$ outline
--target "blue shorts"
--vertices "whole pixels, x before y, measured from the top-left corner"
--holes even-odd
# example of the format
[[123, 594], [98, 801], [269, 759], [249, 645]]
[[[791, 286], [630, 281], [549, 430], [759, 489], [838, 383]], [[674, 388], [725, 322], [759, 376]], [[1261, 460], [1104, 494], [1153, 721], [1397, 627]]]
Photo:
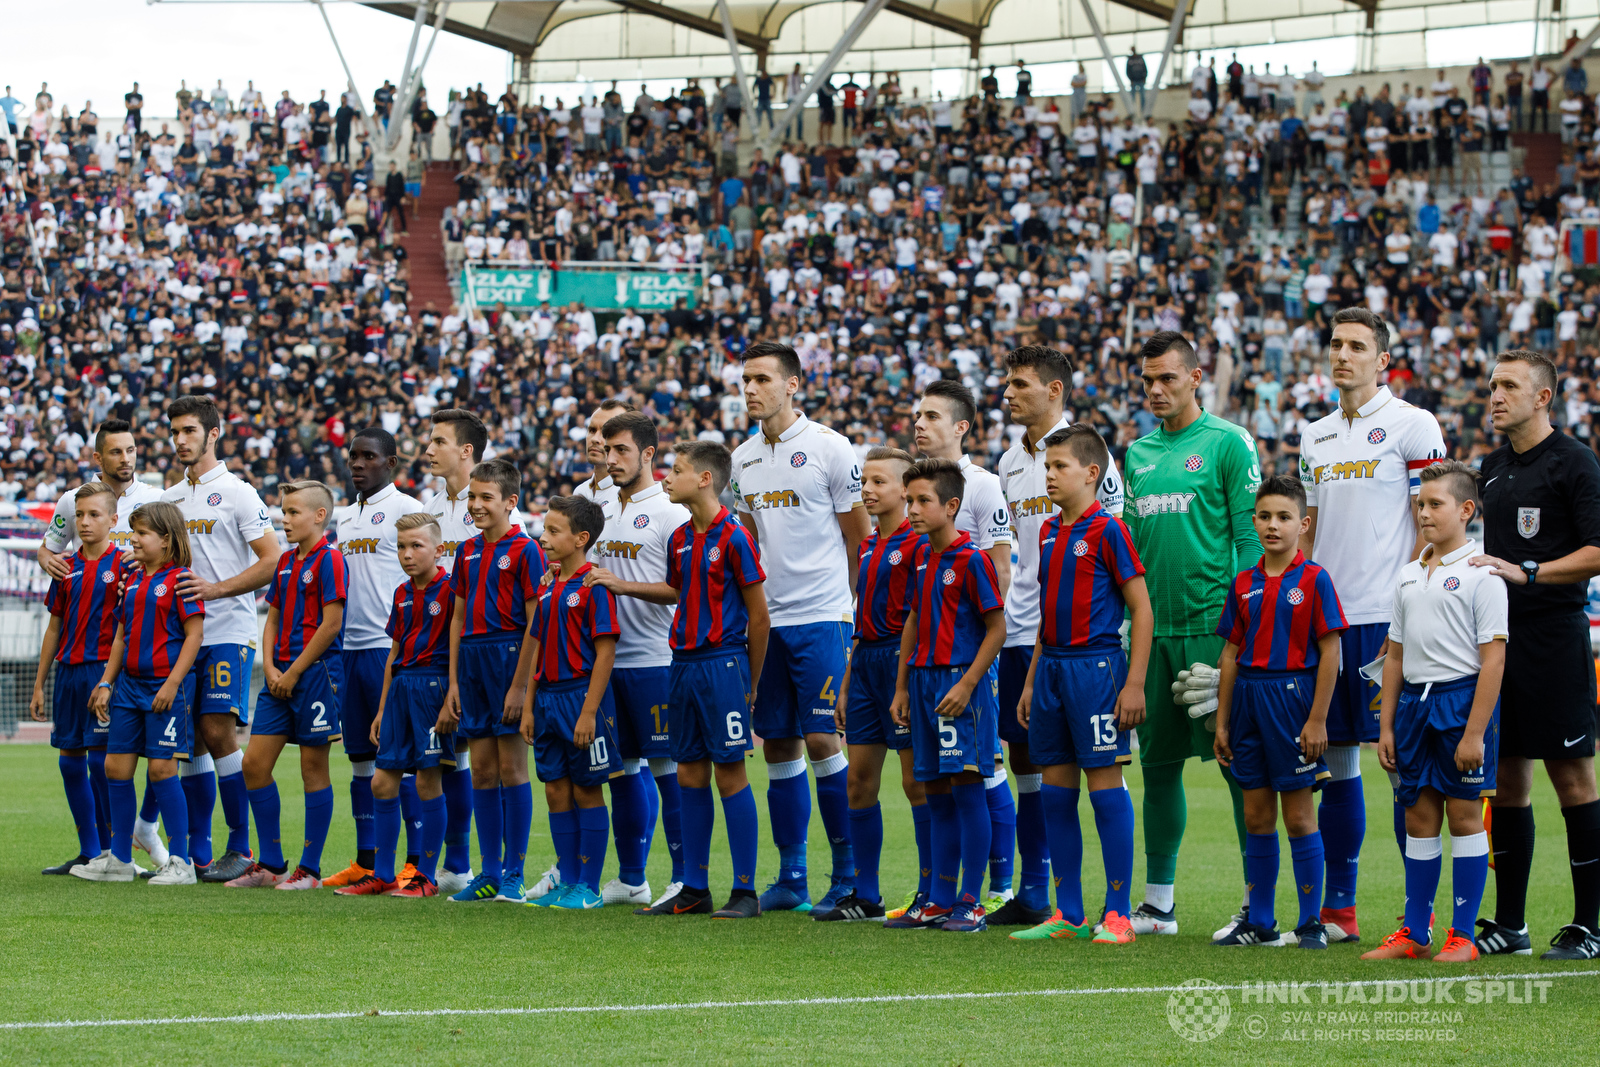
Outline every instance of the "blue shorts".
[[967, 771], [974, 772], [986, 778], [994, 774], [994, 753], [998, 747], [997, 724], [997, 687], [991, 676], [977, 686], [965, 711], [953, 718], [939, 717], [935, 710], [943, 696], [965, 674], [968, 666], [912, 667], [909, 672], [910, 724], [912, 738], [914, 779], [924, 783]]
[[194, 715], [232, 714], [242, 726], [251, 724], [249, 696], [255, 649], [249, 645], [216, 644], [202, 646], [191, 672], [194, 682], [195, 699]]
[[1349, 746], [1364, 742], [1376, 742], [1379, 738], [1381, 684], [1369, 682], [1360, 673], [1360, 669], [1381, 655], [1388, 633], [1388, 622], [1348, 626], [1340, 635], [1341, 667], [1332, 697], [1326, 723], [1329, 745]]
[[889, 711], [896, 689], [900, 640], [895, 638], [873, 643], [862, 642], [856, 649], [851, 661], [846, 722], [846, 742], [851, 745], [884, 745], [897, 751], [911, 747], [911, 729], [894, 723]]
[[104, 673], [105, 662], [96, 661], [78, 664], [56, 663], [52, 699], [52, 725], [50, 747], [63, 750], [73, 750], [105, 747], [109, 739], [110, 725], [102, 723], [88, 708], [89, 700]]
[[670, 668], [666, 667], [616, 668], [611, 674], [610, 691], [615, 707], [617, 742], [620, 757], [624, 759], [670, 758], [669, 710], [667, 697], [670, 689]]
[[1478, 681], [1476, 675], [1428, 685], [1405, 683], [1395, 713], [1396, 762], [1400, 783], [1395, 799], [1407, 809], [1415, 804], [1422, 787], [1432, 787], [1447, 797], [1469, 800], [1495, 795], [1499, 736], [1499, 700], [1486, 728], [1484, 738], [1485, 764], [1464, 773], [1458, 769], [1454, 757], [1469, 719]]
[[[300, 679], [289, 699], [278, 698], [265, 687], [258, 696], [255, 720], [252, 726], [252, 735], [286, 737], [289, 743], [304, 746], [323, 746], [340, 739], [340, 700], [344, 687], [344, 666], [341, 652], [325, 656], [311, 665]], [[291, 665], [281, 661], [275, 665], [281, 672]]]
[[459, 646], [457, 676], [461, 709], [459, 736], [468, 740], [518, 735], [520, 731], [520, 715], [511, 724], [503, 721], [505, 699], [514, 679], [521, 649], [522, 633], [508, 632], [462, 639]]
[[1232, 754], [1231, 772], [1242, 789], [1268, 788], [1279, 793], [1319, 787], [1321, 781], [1330, 777], [1324, 758], [1306, 762], [1298, 738], [1309, 714], [1315, 690], [1315, 671], [1275, 671], [1239, 669], [1232, 693], [1228, 739]]
[[192, 750], [192, 715], [194, 708], [194, 684], [192, 676], [184, 678], [172, 705], [164, 712], [151, 711], [155, 697], [167, 678], [136, 678], [123, 672], [115, 680], [109, 707], [110, 721], [107, 748], [108, 754], [132, 754], [150, 759], [187, 759]]
[[595, 717], [593, 742], [582, 749], [571, 741], [590, 686], [590, 679], [586, 677], [555, 683], [542, 683], [538, 686], [534, 708], [535, 734], [534, 749], [536, 773], [540, 782], [552, 782], [565, 778], [580, 786], [598, 786], [624, 773], [617, 747], [615, 706], [608, 686]]
[[1075, 764], [1083, 768], [1098, 768], [1131, 762], [1131, 731], [1117, 728], [1115, 702], [1127, 679], [1127, 659], [1120, 647], [1093, 649], [1044, 646], [1034, 680], [1029, 729], [1029, 761], [1042, 766]]
[[372, 722], [376, 718], [383, 695], [382, 686], [390, 649], [346, 650], [342, 652], [344, 685], [340, 708], [340, 721], [345, 751], [351, 761], [369, 761], [375, 759], [376, 749], [370, 739]]
[[448, 687], [448, 672], [434, 668], [400, 668], [391, 680], [379, 733], [379, 742], [375, 757], [377, 768], [393, 771], [416, 771], [455, 762], [454, 746], [448, 737], [442, 740], [434, 731]]
[[747, 651], [742, 645], [708, 650], [697, 656], [674, 656], [670, 669], [669, 728], [672, 759], [680, 764], [708, 759], [717, 763], [740, 762], [751, 747], [750, 714], [747, 702], [750, 675]]
[[998, 737], [1009, 745], [1029, 745], [1029, 729], [1022, 726], [1016, 714], [1032, 659], [1033, 645], [1002, 648], [996, 660], [998, 683], [998, 706], [999, 712]]
[[834, 715], [837, 688], [843, 678], [852, 639], [851, 625], [841, 621], [772, 628], [753, 716], [755, 729], [764, 739], [798, 738], [811, 733], [837, 733]]

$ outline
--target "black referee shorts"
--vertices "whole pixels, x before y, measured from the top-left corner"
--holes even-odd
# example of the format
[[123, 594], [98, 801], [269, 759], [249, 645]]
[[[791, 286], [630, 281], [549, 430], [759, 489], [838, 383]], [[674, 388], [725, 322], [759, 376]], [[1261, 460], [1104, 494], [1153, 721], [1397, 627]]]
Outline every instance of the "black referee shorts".
[[1595, 754], [1596, 725], [1596, 676], [1587, 617], [1582, 612], [1566, 615], [1523, 617], [1510, 623], [1501, 696], [1499, 756], [1539, 760], [1591, 757]]

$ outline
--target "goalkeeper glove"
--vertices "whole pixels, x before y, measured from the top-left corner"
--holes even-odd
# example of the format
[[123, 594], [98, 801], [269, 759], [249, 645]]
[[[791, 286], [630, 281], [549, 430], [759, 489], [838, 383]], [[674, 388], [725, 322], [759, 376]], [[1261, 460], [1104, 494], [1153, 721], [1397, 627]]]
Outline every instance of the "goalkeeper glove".
[[1184, 707], [1190, 717], [1196, 719], [1204, 718], [1217, 710], [1217, 694], [1221, 673], [1213, 666], [1197, 662], [1184, 671], [1180, 671], [1172, 687], [1174, 702]]

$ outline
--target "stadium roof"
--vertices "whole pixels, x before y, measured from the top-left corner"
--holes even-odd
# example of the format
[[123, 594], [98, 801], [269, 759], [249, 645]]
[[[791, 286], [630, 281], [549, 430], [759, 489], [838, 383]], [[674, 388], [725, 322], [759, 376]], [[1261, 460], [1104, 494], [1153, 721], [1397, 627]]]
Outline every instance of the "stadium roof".
[[[563, 70], [596, 78], [636, 76], [644, 63], [662, 77], [730, 72], [716, 0], [504, 0], [449, 3], [443, 29], [538, 61], [540, 79], [558, 80]], [[1025, 59], [1030, 65], [1101, 57], [1082, 0], [889, 0], [850, 52], [853, 66], [910, 70], [966, 66], [974, 56], [984, 65]], [[1191, 0], [1181, 46], [1190, 51], [1353, 36], [1371, 30], [1376, 36], [1375, 68], [1421, 64], [1424, 31], [1534, 20], [1547, 5], [1538, 0]], [[778, 70], [798, 61], [805, 65], [827, 53], [863, 6], [838, 0], [728, 0], [731, 18], [741, 46]], [[1170, 0], [1088, 0], [1112, 50], [1160, 51], [1172, 12]], [[1600, 12], [1600, 0], [1565, 0], [1565, 25], [1583, 28]], [[412, 20], [417, 5], [407, 2], [375, 2], [366, 5]]]

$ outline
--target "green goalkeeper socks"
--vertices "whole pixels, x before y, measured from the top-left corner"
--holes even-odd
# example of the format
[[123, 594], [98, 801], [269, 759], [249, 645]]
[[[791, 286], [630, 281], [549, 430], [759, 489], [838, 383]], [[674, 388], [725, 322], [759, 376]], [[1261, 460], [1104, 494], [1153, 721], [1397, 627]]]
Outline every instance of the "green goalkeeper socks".
[[1187, 813], [1186, 800], [1182, 777], [1185, 763], [1181, 762], [1142, 766], [1144, 793], [1142, 808], [1147, 866], [1147, 884], [1170, 885], [1175, 882], [1177, 858], [1186, 827]]

